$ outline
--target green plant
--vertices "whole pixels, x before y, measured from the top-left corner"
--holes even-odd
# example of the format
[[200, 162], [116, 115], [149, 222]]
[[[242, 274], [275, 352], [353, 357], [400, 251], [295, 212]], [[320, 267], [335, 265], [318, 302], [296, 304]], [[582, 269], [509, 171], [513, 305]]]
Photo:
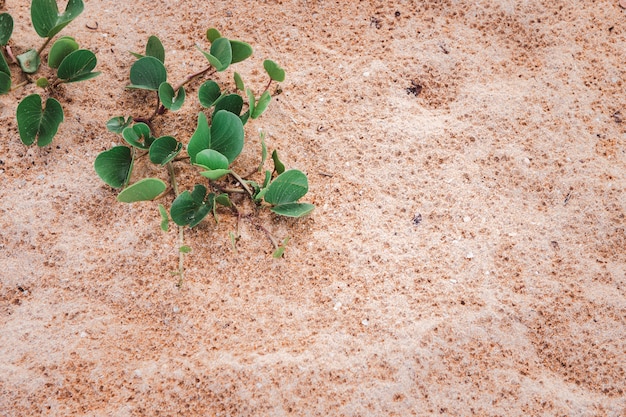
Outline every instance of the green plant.
[[[308, 178], [299, 170], [286, 170], [276, 151], [272, 152], [273, 170], [264, 169], [268, 153], [263, 134], [261, 134], [261, 162], [249, 175], [241, 175], [233, 169], [233, 164], [244, 148], [244, 126], [249, 120], [258, 118], [267, 108], [271, 100], [270, 87], [273, 82], [282, 82], [285, 77], [284, 69], [270, 59], [263, 62], [269, 80], [265, 88], [257, 97], [250, 88], [246, 88], [240, 73], [233, 72], [234, 91], [223, 88], [210, 77], [251, 56], [253, 52], [252, 47], [247, 43], [222, 37], [213, 27], [206, 32], [210, 47], [208, 52], [198, 48], [208, 61], [208, 65], [200, 71], [186, 77], [183, 82], [175, 86], [168, 82], [163, 44], [156, 36], [150, 36], [144, 54], [132, 53], [137, 59], [130, 68], [130, 89], [146, 90], [155, 96], [155, 106], [150, 117], [120, 116], [109, 119], [107, 129], [121, 135], [127, 145], [118, 145], [99, 154], [94, 163], [95, 171], [104, 182], [112, 187], [122, 189], [117, 198], [119, 202], [131, 202], [152, 200], [162, 196], [169, 188], [160, 178], [145, 178], [129, 185], [135, 163], [146, 155], [151, 163], [167, 167], [170, 182], [175, 198], [168, 211], [163, 205], [159, 205], [162, 229], [167, 230], [170, 218], [180, 229], [180, 248], [184, 247], [183, 226], [194, 227], [211, 214], [217, 222], [217, 207], [229, 208], [239, 220], [243, 216], [231, 197], [235, 194], [246, 194], [257, 208], [267, 208], [280, 216], [303, 217], [314, 209], [314, 205], [298, 201], [308, 192]], [[180, 109], [186, 98], [185, 86], [199, 77], [207, 78], [198, 88], [197, 98], [204, 111], [198, 112], [196, 129], [186, 144], [171, 136], [158, 136], [153, 126], [155, 118]], [[202, 182], [195, 183], [192, 190], [179, 191], [173, 163], [186, 162], [195, 167]], [[281, 256], [288, 240], [284, 240], [282, 246], [262, 225], [275, 247], [275, 255]], [[229, 236], [234, 249], [239, 235], [231, 232]], [[258, 174], [263, 181], [248, 179]], [[181, 250], [181, 261], [178, 273], [183, 274]], [[187, 156], [180, 155], [185, 148]]]
[[[0, 13], [0, 94], [6, 94], [33, 81], [30, 77], [40, 70], [43, 51], [54, 37], [84, 10], [83, 0], [70, 0], [64, 12], [60, 13], [55, 0], [33, 0], [30, 7], [32, 24], [37, 34], [45, 40], [38, 49], [30, 49], [16, 56], [8, 45], [13, 31], [13, 19], [9, 13]], [[55, 73], [50, 78], [40, 77], [34, 81], [37, 85], [51, 92], [60, 84], [87, 80], [97, 76], [100, 72], [92, 72], [97, 63], [95, 53], [85, 49], [79, 49], [79, 45], [74, 38], [65, 36], [56, 40], [48, 52], [47, 66]], [[35, 143], [41, 147], [50, 144], [64, 118], [63, 110], [59, 101], [49, 96], [44, 103], [40, 94], [31, 94], [22, 100], [17, 107], [17, 115], [18, 129], [21, 140], [26, 146]], [[18, 66], [25, 80], [13, 86], [9, 62]]]

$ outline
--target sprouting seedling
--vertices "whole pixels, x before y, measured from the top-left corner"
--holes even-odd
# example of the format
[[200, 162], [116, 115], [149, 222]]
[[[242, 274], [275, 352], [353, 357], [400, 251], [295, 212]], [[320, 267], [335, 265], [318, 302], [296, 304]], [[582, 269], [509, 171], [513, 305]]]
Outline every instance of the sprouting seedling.
[[[69, 0], [64, 12], [60, 13], [55, 0], [33, 0], [31, 4], [31, 19], [33, 27], [37, 33], [44, 41], [38, 49], [30, 49], [14, 57], [8, 45], [14, 26], [12, 16], [7, 13], [0, 14], [0, 94], [5, 94], [30, 82], [28, 75], [38, 73], [42, 60], [41, 55], [48, 44], [58, 33], [83, 12], [84, 5], [82, 0]], [[83, 81], [93, 78], [100, 73], [93, 71], [97, 63], [96, 54], [86, 49], [79, 49], [79, 45], [73, 37], [62, 37], [56, 40], [48, 52], [47, 66], [56, 71], [52, 79], [41, 77], [36, 80], [37, 87], [46, 88], [55, 88], [58, 84]], [[56, 99], [49, 97], [44, 102], [39, 94], [30, 94], [17, 106], [17, 115], [18, 129], [21, 140], [26, 146], [36, 142], [38, 146], [47, 146], [51, 142], [64, 118], [62, 106]], [[27, 80], [13, 86], [7, 56], [10, 57], [10, 62], [18, 65]]]
[[[231, 65], [247, 59], [253, 52], [251, 46], [244, 42], [225, 38], [215, 29], [208, 29], [206, 38], [211, 44], [208, 52], [198, 47], [209, 63], [206, 67], [186, 77], [176, 87], [169, 83], [165, 50], [160, 40], [154, 35], [148, 39], [144, 54], [131, 53], [137, 59], [131, 66], [127, 88], [147, 91], [148, 95], [154, 94], [154, 109], [149, 116], [120, 116], [109, 119], [107, 129], [120, 135], [125, 142], [99, 154], [94, 163], [95, 171], [105, 183], [121, 190], [117, 198], [120, 202], [132, 202], [152, 200], [164, 195], [169, 189], [173, 190], [175, 198], [168, 210], [163, 203], [159, 205], [161, 228], [167, 231], [171, 219], [179, 228], [179, 247], [184, 247], [183, 227], [195, 227], [210, 215], [218, 222], [218, 207], [226, 208], [237, 214], [238, 228], [241, 212], [230, 196], [237, 194], [247, 194], [251, 202], [258, 208], [266, 208], [279, 215], [291, 217], [303, 217], [314, 209], [314, 205], [298, 201], [308, 192], [308, 178], [299, 170], [286, 170], [276, 151], [272, 153], [274, 171], [264, 170], [268, 152], [263, 134], [261, 138], [261, 162], [250, 175], [241, 175], [232, 166], [244, 149], [245, 123], [264, 114], [271, 100], [270, 85], [285, 80], [285, 71], [270, 59], [263, 62], [269, 81], [257, 99], [251, 88], [246, 88], [242, 76], [236, 71], [233, 75], [235, 91], [225, 88], [209, 77], [215, 73], [227, 70]], [[152, 123], [155, 118], [162, 117], [169, 111], [181, 111], [187, 95], [184, 87], [199, 76], [208, 78], [198, 87], [197, 98], [202, 110], [197, 115], [195, 131], [185, 143], [172, 136], [157, 136]], [[145, 178], [132, 182], [133, 165], [145, 154], [153, 164], [167, 167], [171, 188], [158, 178]], [[192, 189], [179, 192], [174, 163], [186, 162], [197, 168], [198, 178]], [[275, 248], [282, 256], [287, 240], [281, 244], [264, 228]], [[180, 252], [179, 274], [182, 280], [184, 252]], [[229, 234], [234, 250], [239, 232]], [[260, 183], [247, 178], [255, 174], [264, 176]]]

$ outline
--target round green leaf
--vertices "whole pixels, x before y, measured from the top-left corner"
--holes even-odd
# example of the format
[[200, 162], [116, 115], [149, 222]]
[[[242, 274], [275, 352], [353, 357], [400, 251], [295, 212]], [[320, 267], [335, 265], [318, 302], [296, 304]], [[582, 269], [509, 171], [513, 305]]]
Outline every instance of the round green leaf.
[[160, 40], [157, 36], [151, 35], [148, 39], [146, 46], [145, 55], [154, 57], [158, 59], [163, 63], [165, 59], [165, 51], [163, 46]]
[[197, 154], [201, 151], [210, 147], [211, 138], [210, 131], [206, 116], [204, 113], [200, 112], [198, 118], [197, 127], [188, 144], [187, 148], [187, 152], [190, 157], [191, 163], [195, 163], [195, 159]]
[[205, 149], [197, 154], [195, 159], [195, 163], [204, 167], [209, 170], [222, 169], [227, 170], [229, 166], [229, 162], [227, 158], [222, 154], [215, 150], [211, 149]]
[[40, 56], [35, 49], [31, 49], [17, 56], [17, 59], [21, 68], [24, 73], [30, 74], [35, 73], [38, 69], [40, 65]]
[[193, 192], [185, 191], [176, 198], [172, 204], [170, 211], [171, 218], [177, 225], [181, 226], [188, 225], [193, 228], [196, 225], [210, 213], [212, 209], [212, 205], [207, 203], [204, 199], [206, 195], [206, 188], [202, 185], [197, 184], [194, 188]]
[[263, 64], [264, 68], [272, 80], [280, 82], [284, 81], [285, 77], [285, 72], [278, 64], [273, 61], [268, 59], [269, 60], [265, 60]]
[[0, 16], [0, 45], [4, 46], [7, 44], [12, 34], [14, 23], [11, 15], [7, 13], [2, 13]]
[[75, 39], [71, 37], [62, 37], [57, 40], [52, 46], [48, 55], [48, 66], [51, 68], [58, 68], [64, 58], [74, 51], [78, 50], [79, 46]]
[[223, 71], [228, 68], [232, 61], [232, 50], [231, 45], [229, 40], [225, 38], [218, 38], [213, 41], [211, 45], [210, 52], [208, 53], [199, 48], [198, 48], [203, 54], [214, 68], [219, 72]]
[[33, 26], [40, 37], [45, 38], [51, 38], [59, 32], [73, 20], [83, 12], [84, 5], [82, 0], [69, 0], [64, 13], [59, 13], [56, 0], [33, 0], [31, 4], [31, 18]]
[[215, 102], [221, 95], [220, 87], [215, 81], [209, 80], [201, 85], [198, 91], [198, 97], [200, 102], [203, 107], [208, 108], [212, 106]]
[[273, 205], [279, 205], [287, 203], [294, 203], [306, 194], [308, 190], [308, 180], [305, 174], [298, 170], [289, 170], [284, 172], [271, 182], [264, 196], [265, 201]]
[[130, 203], [140, 201], [150, 201], [154, 199], [164, 192], [167, 187], [165, 182], [157, 178], [145, 178], [129, 186], [120, 192], [117, 198], [118, 202], [123, 202]]
[[254, 107], [254, 111], [252, 112], [250, 116], [253, 120], [257, 118], [265, 111], [269, 104], [271, 100], [271, 96], [269, 92], [265, 91], [261, 96], [258, 101]]
[[236, 94], [230, 94], [224, 96], [218, 100], [215, 104], [214, 114], [221, 110], [225, 110], [239, 116], [243, 107], [243, 99], [240, 95]]
[[238, 116], [228, 111], [221, 110], [214, 114], [210, 131], [210, 144], [209, 148], [217, 151], [226, 157], [231, 164], [241, 152], [244, 144], [244, 130], [242, 121]]
[[162, 83], [167, 81], [167, 72], [162, 62], [158, 59], [152, 56], [149, 56], [138, 59], [132, 66], [130, 72], [130, 78], [131, 84], [126, 88], [147, 89], [145, 90], [157, 91], [159, 87]]
[[232, 57], [231, 64], [243, 61], [252, 55], [253, 51], [252, 46], [244, 42], [235, 40], [230, 40], [230, 42], [232, 53]]
[[125, 128], [129, 126], [132, 122], [132, 117], [129, 116], [126, 120], [123, 116], [119, 116], [110, 119], [107, 123], [107, 129], [114, 133], [121, 134]]
[[171, 161], [182, 149], [182, 143], [179, 142], [174, 138], [170, 136], [164, 136], [155, 140], [151, 145], [149, 149], [149, 156], [152, 163], [164, 165]]
[[5, 73], [4, 72], [0, 72], [0, 95], [8, 93], [11, 89], [11, 77]]
[[32, 94], [23, 99], [17, 107], [17, 118], [18, 128], [21, 140], [27, 146], [33, 144], [36, 140], [39, 147], [48, 146], [57, 132], [58, 128], [64, 117], [63, 111], [60, 103], [53, 98], [47, 98], [45, 108], [42, 108], [42, 104], [41, 97], [37, 94]]
[[287, 203], [272, 207], [271, 211], [277, 214], [288, 217], [301, 217], [306, 215], [313, 211], [315, 207], [314, 205], [307, 203]]
[[97, 59], [94, 53], [88, 50], [83, 49], [72, 52], [64, 58], [60, 64], [56, 75], [66, 83], [84, 81], [95, 77], [101, 73], [99, 72], [92, 72], [97, 63]]
[[175, 94], [173, 87], [169, 83], [165, 82], [159, 86], [159, 98], [162, 104], [168, 109], [174, 111], [180, 109], [185, 99], [185, 92], [184, 87], [181, 86]]
[[150, 129], [148, 125], [144, 123], [137, 123], [132, 126], [127, 127], [123, 129], [122, 134], [123, 138], [132, 146], [141, 149], [148, 149], [151, 145], [154, 139], [151, 135]]
[[121, 188], [126, 184], [130, 176], [133, 164], [133, 158], [131, 153], [131, 149], [125, 146], [116, 146], [109, 150], [101, 152], [96, 158], [94, 164], [94, 168], [98, 176], [107, 184], [115, 188]]
[[209, 42], [213, 42], [216, 39], [220, 38], [221, 36], [220, 32], [217, 29], [213, 28], [209, 28], [206, 33], [206, 36]]

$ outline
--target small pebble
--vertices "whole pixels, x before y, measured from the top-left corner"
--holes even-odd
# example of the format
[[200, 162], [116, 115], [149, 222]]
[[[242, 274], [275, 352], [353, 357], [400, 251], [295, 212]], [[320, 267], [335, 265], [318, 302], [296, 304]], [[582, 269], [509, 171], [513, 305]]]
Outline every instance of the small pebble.
[[468, 216], [464, 216], [463, 219], [464, 223], [465, 221], [466, 223], [471, 221], [471, 218]]
[[361, 325], [368, 326], [369, 324], [369, 320], [365, 319], [361, 322], [363, 324]]
[[466, 258], [468, 259], [472, 259], [474, 258], [474, 254], [472, 252], [468, 252], [470, 253], [467, 253]]
[[337, 302], [333, 308], [336, 312], [337, 311], [341, 308], [342, 304], [341, 302]]

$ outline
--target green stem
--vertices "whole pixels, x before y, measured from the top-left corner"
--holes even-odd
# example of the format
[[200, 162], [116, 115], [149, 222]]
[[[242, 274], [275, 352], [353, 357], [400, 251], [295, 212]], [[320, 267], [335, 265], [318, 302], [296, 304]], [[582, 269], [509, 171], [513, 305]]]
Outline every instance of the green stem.
[[37, 54], [40, 55], [51, 40], [53, 38], [49, 37], [48, 37], [42, 45], [37, 51]]
[[[178, 270], [179, 280], [176, 287], [181, 287], [183, 283], [184, 279], [184, 253], [180, 249], [180, 248], [184, 246], [184, 230], [183, 226], [178, 226], [179, 241], [179, 263]], [[175, 175], [173, 164], [170, 162], [167, 163], [168, 170], [170, 177], [170, 181], [171, 185], [176, 197], [179, 195], [179, 191]]]

